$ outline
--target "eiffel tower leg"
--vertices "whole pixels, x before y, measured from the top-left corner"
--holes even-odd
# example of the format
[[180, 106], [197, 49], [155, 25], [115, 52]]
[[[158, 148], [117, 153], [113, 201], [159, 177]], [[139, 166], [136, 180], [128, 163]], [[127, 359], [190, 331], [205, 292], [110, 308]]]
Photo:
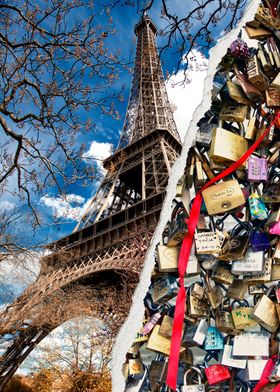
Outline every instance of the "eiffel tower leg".
[[[82, 314], [93, 314], [107, 324], [112, 330], [115, 335], [125, 319], [130, 307], [133, 292], [138, 281], [139, 273], [142, 267], [147, 247], [152, 233], [133, 235], [126, 241], [77, 259], [77, 260], [64, 268], [42, 276], [11, 306], [7, 312], [2, 314], [1, 334], [14, 333], [13, 342], [0, 359], [0, 390], [1, 392], [8, 381], [26, 358], [42, 339], [48, 335], [52, 330], [67, 320]], [[114, 272], [116, 289], [113, 293], [112, 275], [106, 281], [106, 274], [112, 274]], [[127, 277], [124, 287], [119, 285], [124, 280], [120, 274]], [[28, 328], [25, 320], [31, 320]], [[80, 286], [80, 292], [76, 288]], [[19, 335], [16, 331], [22, 331]]]

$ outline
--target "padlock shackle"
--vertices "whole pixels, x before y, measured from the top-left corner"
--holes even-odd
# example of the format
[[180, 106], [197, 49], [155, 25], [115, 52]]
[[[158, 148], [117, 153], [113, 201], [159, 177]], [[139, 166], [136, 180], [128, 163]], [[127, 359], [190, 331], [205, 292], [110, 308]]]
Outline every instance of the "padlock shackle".
[[203, 377], [202, 372], [199, 368], [195, 366], [191, 366], [184, 374], [183, 380], [184, 384], [184, 386], [187, 386], [187, 375], [193, 371], [195, 371], [197, 373], [198, 377], [198, 383], [201, 384], [202, 382]]

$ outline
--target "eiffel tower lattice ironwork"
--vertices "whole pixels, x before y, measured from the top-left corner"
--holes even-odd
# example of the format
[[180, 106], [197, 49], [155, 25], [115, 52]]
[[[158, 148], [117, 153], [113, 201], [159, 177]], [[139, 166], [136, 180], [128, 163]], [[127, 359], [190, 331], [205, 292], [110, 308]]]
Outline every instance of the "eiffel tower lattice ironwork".
[[[41, 259], [41, 271], [36, 281], [1, 314], [0, 334], [7, 347], [0, 358], [0, 391], [34, 347], [58, 325], [76, 315], [90, 313], [104, 320], [109, 326], [118, 325], [123, 322], [130, 304], [132, 294], [124, 283], [131, 283], [134, 290], [141, 270], [146, 251], [158, 221], [171, 168], [181, 150], [181, 145], [168, 98], [155, 39], [157, 30], [150, 18], [146, 14], [135, 27], [137, 44], [134, 74], [127, 112], [117, 150], [102, 163], [108, 172], [84, 215], [72, 234], [48, 246], [51, 253]], [[83, 306], [81, 306], [81, 296], [76, 295], [77, 287], [83, 287]], [[128, 305], [120, 309], [119, 303]], [[5, 341], [8, 335], [9, 342]]]

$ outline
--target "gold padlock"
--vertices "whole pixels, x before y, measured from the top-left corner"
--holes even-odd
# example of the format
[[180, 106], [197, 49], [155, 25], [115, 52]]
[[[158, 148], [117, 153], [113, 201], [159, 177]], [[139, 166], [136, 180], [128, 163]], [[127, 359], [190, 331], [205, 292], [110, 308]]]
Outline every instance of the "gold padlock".
[[219, 114], [219, 116], [220, 120], [224, 121], [235, 122], [239, 123], [240, 122], [244, 122], [245, 119], [247, 115], [248, 110], [248, 106], [244, 105], [225, 105], [227, 106], [223, 106]]
[[143, 374], [144, 370], [143, 363], [140, 357], [135, 359], [129, 359], [128, 364], [129, 374], [132, 375], [136, 375]]
[[[224, 165], [228, 165], [233, 163], [240, 159], [245, 153], [248, 149], [248, 141], [244, 137], [244, 127], [242, 123], [238, 123], [242, 135], [238, 135], [225, 129], [222, 127], [223, 123], [221, 120], [217, 128], [213, 128], [212, 135], [212, 139], [210, 148], [209, 153], [209, 157], [214, 161], [223, 163]], [[246, 168], [246, 161], [240, 166]]]
[[242, 281], [243, 280], [234, 279], [234, 280], [227, 290], [226, 296], [227, 298], [231, 298], [237, 300], [242, 300], [244, 299], [247, 292], [247, 288], [248, 288], [247, 284]]
[[[237, 308], [233, 308], [231, 313], [232, 315], [233, 320], [235, 328], [236, 329], [238, 330], [250, 327], [253, 327], [257, 325], [257, 324], [253, 317], [253, 312], [254, 310], [252, 306], [251, 308], [246, 300], [244, 300], [242, 304], [242, 302], [238, 301], [233, 301], [232, 306], [233, 307], [237, 303], [242, 306]], [[245, 306], [242, 305], [245, 303]]]
[[266, 93], [266, 103], [267, 107], [279, 107], [280, 105], [280, 93], [279, 89], [274, 88], [270, 88], [268, 89], [267, 89], [265, 93]]
[[244, 204], [245, 202], [245, 198], [241, 188], [237, 180], [229, 180], [209, 187], [202, 191], [203, 198], [206, 206], [207, 211], [209, 215], [214, 215], [227, 212]]
[[262, 295], [255, 306], [253, 313], [253, 317], [258, 323], [269, 331], [273, 333], [277, 330], [279, 325], [279, 321], [275, 304], [269, 297], [270, 292], [275, 289], [275, 286], [271, 286], [268, 290], [266, 294]]
[[[159, 335], [160, 335], [166, 338], [171, 339], [174, 320], [173, 318], [165, 314], [160, 325], [159, 331]], [[183, 326], [182, 333], [182, 337], [185, 331], [185, 323]]]
[[212, 280], [218, 283], [229, 285], [233, 283], [234, 277], [234, 276], [231, 272], [230, 267], [226, 265], [219, 264], [213, 271], [211, 278]]
[[254, 56], [247, 59], [246, 64], [246, 68], [249, 82], [251, 83], [261, 91], [262, 91], [266, 90], [269, 86], [269, 82], [267, 78], [261, 70], [260, 65], [258, 59], [256, 55], [254, 55]]
[[[164, 337], [159, 334], [160, 325], [155, 325], [150, 336], [149, 337], [147, 344], [147, 349], [154, 351], [159, 352], [165, 355], [170, 355], [170, 353], [171, 339]], [[180, 352], [184, 352], [186, 348], [182, 347], [181, 346]]]

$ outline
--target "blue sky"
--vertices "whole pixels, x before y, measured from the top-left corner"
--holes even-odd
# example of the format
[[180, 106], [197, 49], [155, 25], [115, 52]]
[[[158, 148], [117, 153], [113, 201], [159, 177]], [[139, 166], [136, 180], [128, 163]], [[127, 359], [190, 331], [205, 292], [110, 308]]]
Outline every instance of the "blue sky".
[[[98, 183], [94, 183], [84, 189], [80, 184], [69, 185], [66, 190], [67, 198], [63, 199], [57, 196], [54, 189], [48, 187], [42, 195], [33, 195], [37, 201], [39, 210], [44, 220], [45, 224], [34, 233], [30, 232], [25, 237], [26, 244], [43, 244], [70, 233], [76, 224], [75, 220], [98, 187]], [[124, 85], [124, 102], [116, 102], [116, 106], [121, 115], [121, 119], [117, 121], [97, 111], [90, 113], [91, 121], [96, 126], [93, 132], [78, 138], [77, 143], [85, 143], [87, 154], [92, 159], [87, 159], [87, 164], [93, 164], [100, 168], [101, 161], [108, 153], [111, 144], [116, 147], [123, 122], [128, 100], [132, 76], [128, 71], [122, 69], [119, 79], [113, 88], [118, 89]], [[136, 11], [136, 7], [120, 6], [112, 9], [113, 24], [116, 29], [114, 36], [106, 43], [110, 47], [120, 49], [121, 56], [125, 61], [134, 60], [136, 40], [134, 34], [134, 27], [140, 16]], [[198, 75], [192, 74], [193, 83], [186, 85], [184, 89], [182, 87], [168, 88], [169, 96], [178, 109], [175, 113], [175, 120], [181, 123], [176, 124], [183, 134], [193, 111], [201, 98], [202, 83], [206, 72], [198, 72]], [[164, 54], [162, 58], [163, 71], [172, 75], [180, 59], [175, 47]], [[168, 3], [174, 12], [180, 17], [186, 14], [189, 7], [194, 2], [176, 0]], [[161, 18], [160, 9], [160, 1], [157, 1], [153, 8], [149, 11], [149, 15], [160, 30], [165, 27], [165, 21]], [[98, 1], [95, 5], [97, 13], [102, 12], [96, 21], [102, 23], [106, 15], [102, 13], [104, 1]], [[218, 38], [227, 22], [227, 17], [215, 29], [213, 35], [214, 41]], [[5, 209], [5, 204], [16, 202], [11, 195], [5, 195], [0, 202]], [[188, 97], [192, 97], [197, 94], [196, 99], [192, 99], [186, 108], [181, 106], [186, 104]], [[157, 43], [159, 47], [164, 43], [164, 37], [158, 37]], [[200, 60], [206, 69], [207, 62], [202, 58]], [[54, 223], [54, 217], [58, 218], [59, 224]], [[213, 6], [218, 3], [214, 0]], [[99, 159], [94, 161], [93, 156]], [[204, 53], [206, 58], [208, 53]], [[195, 24], [200, 23], [196, 20]], [[176, 79], [180, 78], [179, 74]]]

